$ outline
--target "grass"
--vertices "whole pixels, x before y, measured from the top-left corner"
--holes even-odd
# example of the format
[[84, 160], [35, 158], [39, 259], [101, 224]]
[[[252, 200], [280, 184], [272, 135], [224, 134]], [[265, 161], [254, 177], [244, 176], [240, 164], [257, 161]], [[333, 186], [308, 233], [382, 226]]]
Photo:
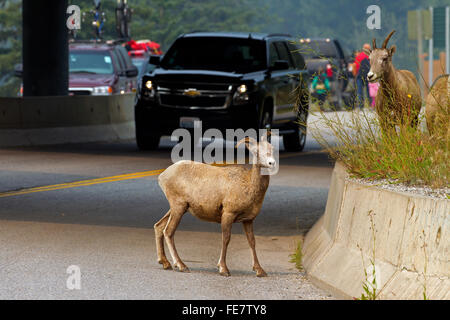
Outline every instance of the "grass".
[[289, 263], [290, 262], [295, 264], [295, 266], [300, 272], [304, 270], [303, 268], [302, 261], [303, 256], [302, 249], [302, 245], [301, 241], [298, 241], [297, 246], [293, 254], [289, 255], [290, 259]]
[[376, 273], [377, 267], [375, 263], [375, 255], [376, 233], [374, 219], [374, 213], [371, 209], [368, 214], [370, 221], [370, 227], [372, 234], [372, 256], [370, 260], [370, 264], [371, 268], [370, 272], [370, 276], [364, 262], [364, 258], [362, 253], [362, 249], [360, 247], [363, 268], [364, 272], [365, 279], [363, 283], [363, 292], [360, 298], [355, 298], [355, 300], [376, 300], [377, 296], [377, 288], [379, 284], [380, 279], [376, 280]]
[[449, 169], [450, 161], [448, 136], [439, 139], [430, 135], [419, 127], [416, 129], [409, 126], [396, 123], [395, 129], [389, 130], [381, 130], [379, 119], [373, 112], [363, 111], [352, 111], [349, 119], [345, 120], [339, 117], [334, 117], [327, 113], [319, 110], [317, 114], [323, 126], [335, 139], [337, 145], [331, 145], [320, 130], [314, 130], [311, 135], [327, 150], [332, 158], [343, 163], [350, 174], [354, 177], [375, 180], [385, 179], [394, 184], [400, 183], [408, 185], [423, 186], [428, 186], [432, 188], [438, 188], [449, 187]]

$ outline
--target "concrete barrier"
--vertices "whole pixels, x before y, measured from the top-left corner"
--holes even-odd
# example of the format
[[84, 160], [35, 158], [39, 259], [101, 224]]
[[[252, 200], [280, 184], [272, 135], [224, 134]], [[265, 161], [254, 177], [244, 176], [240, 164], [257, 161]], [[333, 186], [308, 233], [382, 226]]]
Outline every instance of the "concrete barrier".
[[[425, 292], [428, 299], [450, 299], [450, 200], [413, 195], [406, 193], [395, 192], [361, 184], [350, 180], [343, 165], [337, 163], [333, 175], [325, 213], [307, 234], [303, 246], [303, 263], [308, 275], [317, 285], [329, 290], [341, 298], [359, 298], [364, 291], [363, 284], [367, 278], [371, 278], [374, 269], [377, 289], [377, 299], [423, 299]], [[370, 261], [374, 257], [374, 268]]]
[[0, 147], [55, 144], [103, 141], [135, 138], [133, 108], [134, 94], [125, 94], [123, 95], [101, 96], [68, 96], [46, 97], [4, 98], [0, 98]]

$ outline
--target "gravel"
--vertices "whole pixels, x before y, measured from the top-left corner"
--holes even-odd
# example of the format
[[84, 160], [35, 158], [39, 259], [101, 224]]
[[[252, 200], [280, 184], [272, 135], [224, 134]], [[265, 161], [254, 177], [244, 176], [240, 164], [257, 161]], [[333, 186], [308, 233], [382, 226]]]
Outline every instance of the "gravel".
[[442, 188], [433, 189], [427, 186], [415, 186], [407, 185], [398, 182], [394, 180], [389, 180], [385, 179], [381, 180], [371, 180], [359, 178], [349, 178], [348, 180], [357, 182], [366, 185], [377, 187], [382, 189], [396, 192], [400, 192], [411, 193], [412, 195], [416, 195], [434, 198], [439, 199], [450, 199], [450, 188], [446, 187]]

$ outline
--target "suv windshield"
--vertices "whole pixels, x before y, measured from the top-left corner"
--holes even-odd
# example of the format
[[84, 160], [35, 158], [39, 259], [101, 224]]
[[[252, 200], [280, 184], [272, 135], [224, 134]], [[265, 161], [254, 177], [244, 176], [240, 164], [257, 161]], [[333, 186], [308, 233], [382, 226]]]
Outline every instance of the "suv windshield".
[[313, 41], [300, 43], [300, 48], [299, 52], [307, 59], [331, 58], [336, 58], [337, 54], [335, 45], [333, 41], [317, 40], [311, 40]]
[[70, 51], [69, 56], [69, 73], [83, 73], [106, 74], [112, 74], [114, 70], [111, 57], [108, 51], [101, 52], [83, 51]]
[[161, 67], [165, 69], [184, 70], [211, 70], [228, 72], [243, 73], [258, 71], [266, 69], [266, 53], [265, 42], [258, 40], [250, 39], [215, 37], [189, 37], [177, 40], [164, 57], [161, 63]]

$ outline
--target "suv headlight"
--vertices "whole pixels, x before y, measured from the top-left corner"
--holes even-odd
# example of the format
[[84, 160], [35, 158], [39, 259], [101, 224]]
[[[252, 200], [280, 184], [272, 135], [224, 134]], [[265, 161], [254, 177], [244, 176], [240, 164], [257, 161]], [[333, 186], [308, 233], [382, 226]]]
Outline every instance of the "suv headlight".
[[108, 95], [112, 94], [113, 91], [112, 87], [108, 86], [97, 86], [99, 87], [94, 87], [93, 90], [92, 94], [95, 95]]
[[142, 84], [143, 84], [143, 88], [142, 93], [145, 98], [154, 98], [155, 94], [155, 85], [153, 81], [151, 80], [144, 80]]
[[245, 104], [248, 103], [249, 99], [248, 87], [244, 84], [243, 84], [238, 87], [237, 88], [235, 93], [234, 94], [233, 99], [233, 103], [237, 105], [241, 104]]

